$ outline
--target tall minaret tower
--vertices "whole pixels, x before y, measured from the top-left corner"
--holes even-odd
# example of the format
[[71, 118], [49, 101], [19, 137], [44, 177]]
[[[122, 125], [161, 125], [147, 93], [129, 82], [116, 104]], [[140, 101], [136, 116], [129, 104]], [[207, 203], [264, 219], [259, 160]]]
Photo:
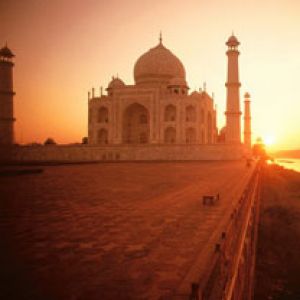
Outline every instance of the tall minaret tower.
[[251, 120], [250, 101], [250, 94], [248, 93], [247, 92], [244, 96], [245, 100], [244, 101], [244, 144], [248, 150], [251, 150]]
[[233, 34], [226, 43], [228, 49], [226, 53], [228, 57], [228, 70], [226, 86], [227, 88], [227, 92], [226, 113], [225, 111], [226, 119], [226, 128], [225, 139], [226, 143], [233, 144], [237, 144], [241, 143], [241, 129], [240, 125], [241, 113], [240, 108], [239, 89], [241, 85], [239, 81], [238, 60], [239, 53], [238, 48], [239, 42]]
[[13, 65], [14, 67], [13, 59], [14, 55], [10, 49], [6, 46], [0, 49], [0, 145], [4, 146], [4, 145], [8, 146], [14, 144], [14, 124], [13, 99], [14, 95], [13, 86]]

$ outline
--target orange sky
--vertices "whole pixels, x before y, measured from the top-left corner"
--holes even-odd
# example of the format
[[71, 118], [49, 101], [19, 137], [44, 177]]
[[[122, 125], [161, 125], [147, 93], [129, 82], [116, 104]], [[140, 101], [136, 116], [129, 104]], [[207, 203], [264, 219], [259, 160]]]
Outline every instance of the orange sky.
[[58, 143], [80, 142], [82, 137], [87, 135], [87, 92], [93, 85], [97, 90], [100, 85], [106, 87], [112, 75], [118, 74], [128, 84], [133, 84], [133, 66], [139, 56], [158, 43], [159, 30], [163, 31], [163, 41], [166, 47], [179, 57], [185, 66], [189, 85], [191, 90], [200, 88], [206, 80], [208, 93], [214, 92], [218, 110], [218, 128], [224, 125], [226, 67], [225, 42], [233, 29], [241, 44], [240, 68], [241, 96], [248, 90], [252, 96], [253, 138], [271, 136], [275, 141], [274, 148], [281, 149], [300, 148], [300, 91], [299, 87], [300, 69], [300, 1], [294, 0], [253, 0], [249, 1], [231, 0], [194, 0], [184, 1], [112, 0], [108, 1], [90, 0], [7, 0], [0, 3], [0, 44], [6, 41], [16, 54], [15, 83], [16, 138], [19, 143], [26, 143], [34, 141], [42, 142], [48, 137], [53, 137]]

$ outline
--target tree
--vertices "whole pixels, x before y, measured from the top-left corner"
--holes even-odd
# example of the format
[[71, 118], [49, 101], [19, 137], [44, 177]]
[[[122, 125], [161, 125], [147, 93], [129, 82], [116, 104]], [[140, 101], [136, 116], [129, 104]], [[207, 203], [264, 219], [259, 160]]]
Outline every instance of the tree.
[[47, 138], [44, 143], [44, 145], [47, 145], [45, 146], [50, 145], [56, 145], [56, 143], [54, 139], [52, 138]]
[[82, 140], [82, 144], [88, 144], [88, 137], [83, 137]]

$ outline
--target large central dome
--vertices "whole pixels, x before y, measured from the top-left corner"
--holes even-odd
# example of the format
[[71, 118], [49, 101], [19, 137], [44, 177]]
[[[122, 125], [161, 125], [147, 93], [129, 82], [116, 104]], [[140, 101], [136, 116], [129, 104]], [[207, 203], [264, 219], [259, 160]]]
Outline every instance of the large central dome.
[[134, 77], [136, 84], [168, 84], [172, 78], [179, 78], [185, 80], [185, 70], [183, 65], [179, 59], [168, 49], [164, 47], [160, 40], [160, 43], [155, 47], [151, 49], [140, 57], [135, 64], [134, 69]]

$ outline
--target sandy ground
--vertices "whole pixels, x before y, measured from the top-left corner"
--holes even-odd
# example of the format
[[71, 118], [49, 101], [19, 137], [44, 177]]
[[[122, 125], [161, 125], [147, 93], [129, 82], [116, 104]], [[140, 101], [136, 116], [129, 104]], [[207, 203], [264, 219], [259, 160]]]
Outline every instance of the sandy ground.
[[[183, 280], [225, 213], [231, 208], [233, 199], [240, 193], [251, 171], [243, 162], [193, 162], [175, 163], [116, 163], [58, 166], [44, 167], [44, 173], [0, 178], [1, 211], [0, 228], [1, 239], [0, 262], [0, 299], [72, 299], [170, 299]], [[201, 195], [220, 193], [221, 201], [215, 207], [203, 207], [201, 203]]]
[[256, 274], [255, 300], [263, 300], [267, 299], [278, 300], [295, 300], [300, 299], [300, 197], [300, 173], [273, 166], [267, 166], [264, 171], [262, 191], [261, 212], [259, 229]]

